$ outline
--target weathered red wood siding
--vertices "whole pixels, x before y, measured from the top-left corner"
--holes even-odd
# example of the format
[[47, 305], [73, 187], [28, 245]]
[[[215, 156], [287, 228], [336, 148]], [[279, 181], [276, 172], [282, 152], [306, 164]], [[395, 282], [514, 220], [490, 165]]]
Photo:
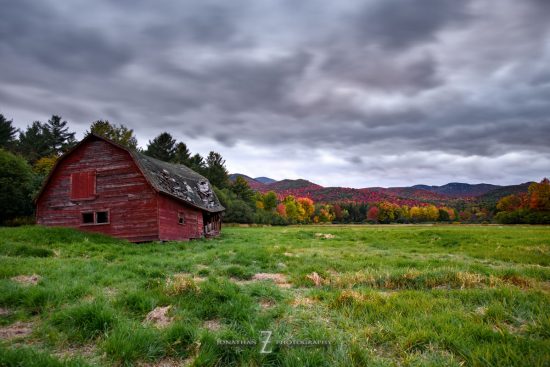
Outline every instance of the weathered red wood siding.
[[[37, 222], [42, 225], [75, 227], [81, 230], [103, 233], [136, 242], [159, 240], [157, 195], [145, 179], [128, 152], [105, 141], [93, 139], [79, 147], [65, 158], [57, 167], [47, 186], [44, 190], [37, 203]], [[95, 198], [88, 200], [81, 200], [71, 199], [71, 173], [95, 171], [96, 175]], [[82, 225], [81, 213], [85, 211], [109, 210], [109, 224]]]
[[[180, 240], [196, 238], [201, 238], [203, 235], [203, 216], [202, 211], [170, 198], [162, 194], [158, 196], [159, 220], [159, 236], [161, 240]], [[184, 218], [184, 224], [179, 224], [179, 214], [182, 213]]]

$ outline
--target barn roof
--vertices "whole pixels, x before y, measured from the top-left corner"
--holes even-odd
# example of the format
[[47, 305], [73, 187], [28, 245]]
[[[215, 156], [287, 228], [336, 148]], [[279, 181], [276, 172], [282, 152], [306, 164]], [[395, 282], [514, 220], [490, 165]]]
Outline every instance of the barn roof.
[[209, 212], [220, 212], [225, 210], [214, 192], [208, 179], [187, 167], [183, 165], [168, 163], [131, 150], [119, 144], [99, 135], [90, 132], [85, 138], [69, 151], [59, 158], [44, 182], [41, 189], [36, 197], [36, 201], [41, 196], [49, 182], [54, 172], [60, 163], [64, 159], [86, 142], [95, 138], [109, 143], [128, 152], [151, 186], [157, 191], [182, 201], [190, 205]]
[[207, 179], [184, 165], [165, 162], [137, 152], [131, 152], [136, 163], [140, 168], [152, 186], [158, 191], [174, 197], [207, 211], [212, 212], [218, 212], [224, 210]]

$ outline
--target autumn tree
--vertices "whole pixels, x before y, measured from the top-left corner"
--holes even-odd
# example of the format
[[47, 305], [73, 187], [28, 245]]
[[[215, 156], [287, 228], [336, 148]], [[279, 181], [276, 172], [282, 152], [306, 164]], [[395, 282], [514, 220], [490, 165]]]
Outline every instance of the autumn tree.
[[399, 205], [395, 204], [385, 201], [378, 204], [378, 214], [378, 221], [381, 223], [389, 223], [394, 222], [397, 218], [399, 214]]
[[302, 210], [299, 210], [300, 214], [300, 221], [304, 223], [310, 223], [315, 211], [314, 201], [309, 198], [298, 198], [297, 201]]
[[279, 203], [276, 208], [277, 213], [282, 217], [285, 218], [287, 217], [286, 211], [286, 207], [284, 203]]
[[379, 208], [376, 206], [372, 206], [368, 211], [366, 217], [368, 221], [373, 222], [377, 222], [378, 220]]
[[90, 127], [90, 132], [104, 137], [108, 139], [132, 150], [136, 150], [138, 142], [133, 130], [128, 128], [124, 125], [111, 124], [108, 120], [99, 120], [92, 123]]
[[433, 205], [429, 205], [425, 207], [424, 206], [426, 220], [429, 221], [437, 221], [439, 217], [439, 211], [437, 207]]
[[34, 172], [42, 177], [46, 177], [50, 172], [53, 168], [58, 159], [58, 157], [54, 155], [53, 156], [43, 157], [39, 159], [35, 162], [33, 166], [33, 170]]
[[516, 210], [520, 208], [522, 204], [522, 200], [521, 199], [518, 195], [513, 195], [513, 194], [501, 198], [498, 202], [496, 206], [497, 210], [499, 211], [503, 211], [510, 212]]
[[149, 140], [145, 153], [145, 154], [149, 156], [166, 162], [170, 162], [174, 159], [176, 151], [176, 141], [169, 132], [163, 132], [156, 137], [152, 140], [153, 141]]
[[316, 212], [319, 221], [322, 222], [332, 222], [334, 219], [334, 213], [332, 212], [332, 208], [329, 204], [325, 204], [323, 205], [319, 205]]
[[529, 208], [536, 211], [550, 211], [550, 181], [548, 178], [544, 178], [540, 183], [533, 183], [529, 186], [528, 190], [529, 200]]
[[286, 197], [285, 197], [283, 201], [285, 207], [285, 211], [287, 219], [292, 223], [294, 223], [298, 222], [299, 218], [299, 214], [298, 205], [294, 196], [290, 195]]

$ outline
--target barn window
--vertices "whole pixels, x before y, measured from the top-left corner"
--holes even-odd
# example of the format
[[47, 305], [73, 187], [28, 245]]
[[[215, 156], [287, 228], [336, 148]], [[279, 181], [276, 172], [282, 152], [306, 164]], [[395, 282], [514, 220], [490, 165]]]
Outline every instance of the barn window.
[[81, 213], [82, 217], [82, 225], [92, 225], [109, 224], [109, 211], [107, 210], [102, 210], [104, 211], [86, 212]]
[[109, 215], [108, 211], [99, 211], [101, 212], [96, 212], [96, 223], [99, 224], [104, 224], [109, 223]]
[[96, 175], [95, 171], [89, 171], [85, 172], [76, 172], [71, 174], [71, 199], [75, 200], [79, 200], [94, 199], [96, 191]]
[[85, 212], [87, 213], [82, 213], [82, 223], [85, 224], [93, 224], [94, 222], [94, 213], [92, 212]]
[[185, 224], [185, 222], [184, 213], [182, 212], [178, 212], [178, 223], [181, 225]]

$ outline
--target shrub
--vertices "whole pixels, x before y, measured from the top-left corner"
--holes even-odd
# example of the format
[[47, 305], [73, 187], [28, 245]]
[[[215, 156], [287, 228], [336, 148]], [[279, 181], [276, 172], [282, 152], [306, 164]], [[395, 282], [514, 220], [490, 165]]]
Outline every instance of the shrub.
[[32, 194], [36, 181], [32, 169], [24, 159], [4, 150], [0, 149], [0, 209], [0, 224], [4, 223], [7, 219], [12, 219], [18, 216], [30, 215], [33, 211]]

